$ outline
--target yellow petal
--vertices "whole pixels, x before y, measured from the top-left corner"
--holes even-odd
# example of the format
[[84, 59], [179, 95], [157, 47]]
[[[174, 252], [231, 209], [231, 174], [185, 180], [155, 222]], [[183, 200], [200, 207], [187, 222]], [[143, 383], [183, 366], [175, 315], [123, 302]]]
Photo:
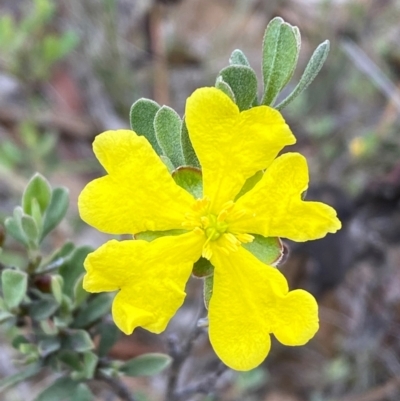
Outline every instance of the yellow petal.
[[295, 139], [279, 112], [267, 106], [259, 106], [240, 113], [238, 107], [221, 91], [215, 88], [202, 88], [195, 91], [188, 99], [186, 105], [186, 121], [190, 138], [201, 165], [203, 173], [203, 193], [211, 199], [211, 209], [215, 212], [220, 211], [222, 205], [226, 202], [234, 199], [248, 178], [268, 166], [284, 146], [295, 143]]
[[129, 334], [139, 326], [156, 333], [163, 331], [171, 318], [182, 304], [185, 296], [185, 285], [191, 273], [194, 262], [199, 259], [204, 241], [203, 233], [191, 232], [183, 235], [162, 237], [151, 242], [136, 240], [119, 241], [111, 240], [89, 255], [84, 262], [87, 273], [84, 278], [83, 287], [90, 292], [112, 291], [120, 290], [114, 300], [112, 311], [115, 322], [124, 333]]
[[180, 228], [186, 213], [194, 202], [194, 198], [187, 192], [176, 184], [166, 168], [145, 138], [127, 130], [120, 130], [106, 132], [97, 136], [93, 145], [94, 151], [97, 157], [109, 174], [91, 182], [86, 186], [79, 197], [78, 204], [81, 217], [84, 221], [102, 231], [114, 234], [132, 234], [144, 231], [160, 231]]
[[303, 345], [313, 337], [319, 328], [318, 319], [318, 306], [316, 301], [311, 294], [303, 290], [295, 290], [290, 292], [285, 296], [280, 298], [276, 308], [274, 322], [272, 326], [272, 331], [275, 336], [282, 344], [290, 346], [299, 345]]
[[301, 193], [306, 190], [308, 185], [308, 171], [306, 159], [298, 153], [287, 153], [276, 159], [266, 171], [264, 175], [254, 188], [237, 200], [234, 210], [238, 211], [241, 217], [229, 224], [230, 230], [234, 232], [242, 232], [260, 234], [266, 237], [282, 237], [297, 241], [305, 241], [324, 237], [328, 233], [333, 233], [342, 227], [334, 209], [327, 205], [320, 202], [301, 201]]
[[259, 365], [266, 357], [270, 348], [270, 334], [274, 320], [274, 310], [276, 306], [277, 298], [275, 294], [287, 294], [287, 283], [283, 275], [276, 269], [266, 265], [259, 261], [249, 252], [241, 247], [236, 252], [232, 252], [228, 255], [217, 248], [213, 248], [213, 254], [211, 261], [215, 268], [214, 275], [213, 293], [209, 305], [209, 332], [211, 344], [219, 357], [226, 365], [237, 370], [249, 370]]

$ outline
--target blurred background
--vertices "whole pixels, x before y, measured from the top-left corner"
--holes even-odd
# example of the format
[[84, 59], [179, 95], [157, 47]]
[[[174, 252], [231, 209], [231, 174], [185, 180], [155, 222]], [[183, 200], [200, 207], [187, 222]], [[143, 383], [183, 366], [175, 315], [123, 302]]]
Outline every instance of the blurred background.
[[[54, 185], [64, 185], [70, 189], [71, 201], [68, 217], [51, 239], [50, 250], [71, 238], [78, 243], [96, 247], [110, 238], [88, 227], [79, 220], [76, 204], [77, 196], [85, 184], [103, 173], [90, 149], [95, 135], [105, 130], [128, 127], [130, 105], [139, 98], [147, 97], [172, 107], [182, 115], [186, 99], [198, 86], [212, 86], [220, 69], [227, 65], [230, 53], [237, 48], [243, 50], [261, 80], [261, 43], [266, 25], [275, 15], [300, 28], [302, 43], [299, 66], [286, 92], [294, 87], [314, 49], [325, 39], [331, 40], [331, 52], [322, 71], [307, 91], [282, 112], [298, 139], [294, 149], [306, 155], [310, 164], [311, 186], [307, 198], [322, 200], [336, 207], [344, 227], [337, 235], [301, 245], [288, 243], [289, 257], [282, 267], [293, 288], [306, 288], [316, 296], [320, 305], [321, 330], [306, 347], [286, 348], [274, 341], [271, 354], [259, 368], [247, 373], [224, 372], [218, 380], [211, 396], [194, 396], [189, 400], [304, 401], [398, 401], [400, 397], [400, 20], [400, 2], [392, 0], [71, 0], [0, 0], [0, 224], [10, 215], [30, 177], [38, 170]], [[165, 351], [165, 336], [154, 336], [138, 329], [132, 337], [123, 337], [112, 352], [115, 357], [126, 358], [150, 351]], [[184, 338], [197, 316], [201, 295], [200, 282], [195, 280], [188, 284], [188, 300], [168, 329]], [[216, 360], [205, 338], [200, 338], [185, 368], [183, 382], [194, 380], [215, 366]], [[127, 384], [141, 394], [141, 400], [161, 400], [163, 378], [142, 380], [133, 379]], [[49, 378], [23, 384], [0, 399], [11, 400], [28, 400]], [[15, 372], [6, 333], [1, 333], [0, 377]], [[19, 248], [12, 246], [0, 255], [0, 261], [10, 265], [22, 263]], [[98, 389], [99, 399], [106, 399]]]

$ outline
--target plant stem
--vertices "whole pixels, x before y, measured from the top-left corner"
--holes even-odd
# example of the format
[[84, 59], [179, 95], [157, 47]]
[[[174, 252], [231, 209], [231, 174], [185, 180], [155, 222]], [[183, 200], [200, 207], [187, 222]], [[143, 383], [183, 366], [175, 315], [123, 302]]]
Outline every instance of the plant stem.
[[204, 394], [208, 395], [214, 392], [216, 384], [221, 375], [229, 368], [221, 362], [218, 366], [215, 372], [207, 376], [202, 380], [196, 384], [187, 387], [183, 389], [179, 392], [175, 394], [175, 399], [178, 401], [182, 401], [195, 394]]
[[171, 336], [167, 339], [170, 352], [169, 352], [173, 360], [172, 364], [170, 368], [165, 401], [172, 401], [176, 399], [175, 396], [178, 379], [183, 365], [190, 353], [196, 340], [203, 331], [203, 328], [196, 326], [192, 331], [186, 343], [180, 348], [178, 344], [178, 340], [175, 336]]
[[116, 395], [122, 399], [120, 400], [129, 401], [137, 401], [131, 393], [128, 388], [119, 378], [111, 377], [110, 377], [106, 375], [101, 372], [97, 372], [96, 377], [98, 380], [106, 382], [115, 392]]

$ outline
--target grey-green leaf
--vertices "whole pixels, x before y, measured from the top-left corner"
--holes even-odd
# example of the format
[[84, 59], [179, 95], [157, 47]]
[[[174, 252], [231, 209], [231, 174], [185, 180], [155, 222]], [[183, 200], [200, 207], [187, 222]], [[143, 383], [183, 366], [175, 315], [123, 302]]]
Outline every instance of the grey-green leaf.
[[112, 302], [112, 297], [107, 293], [102, 293], [95, 296], [88, 302], [87, 306], [83, 308], [77, 316], [74, 322], [74, 327], [82, 328], [90, 326], [93, 323], [98, 320], [110, 311], [111, 306]]
[[154, 124], [154, 128], [157, 141], [160, 146], [162, 153], [170, 159], [175, 168], [185, 165], [182, 149], [180, 134], [182, 122], [178, 114], [171, 108], [167, 106], [162, 106], [155, 115]]
[[249, 109], [257, 95], [257, 78], [253, 69], [247, 66], [237, 65], [231, 65], [220, 71], [220, 75], [227, 84], [229, 85], [233, 92], [236, 100], [236, 103], [241, 111]]
[[98, 347], [98, 353], [100, 357], [106, 356], [110, 350], [119, 338], [120, 332], [116, 325], [112, 323], [105, 323], [100, 326], [99, 330], [100, 340]]
[[37, 374], [41, 370], [41, 366], [38, 364], [34, 364], [27, 366], [21, 371], [17, 373], [13, 374], [1, 379], [0, 382], [0, 391], [3, 391], [9, 387], [13, 386], [32, 377]]
[[241, 65], [250, 67], [250, 64], [247, 58], [244, 54], [240, 49], [235, 49], [232, 53], [229, 59], [229, 64], [232, 65]]
[[24, 191], [22, 198], [22, 205], [24, 212], [30, 215], [32, 214], [31, 208], [33, 199], [36, 199], [40, 207], [41, 214], [45, 211], [50, 202], [51, 196], [51, 187], [48, 181], [41, 174], [37, 173], [30, 179]]
[[291, 94], [275, 107], [276, 109], [281, 110], [290, 103], [302, 93], [312, 82], [318, 74], [325, 62], [329, 53], [330, 45], [329, 41], [327, 40], [318, 46], [311, 57], [303, 74], [299, 82]]
[[154, 126], [154, 120], [157, 113], [160, 107], [157, 103], [151, 100], [142, 98], [136, 101], [132, 106], [130, 110], [130, 121], [131, 129], [136, 132], [136, 134], [144, 136], [150, 143], [155, 151], [160, 155], [163, 153], [158, 142], [156, 138]]
[[253, 242], [243, 244], [243, 247], [249, 251], [255, 256], [262, 262], [269, 265], [276, 265], [282, 257], [284, 252], [283, 247], [281, 240], [277, 237], [264, 237], [260, 235], [253, 234], [254, 238]]
[[39, 233], [37, 225], [34, 219], [29, 215], [23, 215], [21, 218], [21, 225], [24, 232], [30, 244], [32, 244], [36, 246], [38, 239]]
[[211, 275], [204, 278], [204, 285], [203, 290], [204, 302], [206, 309], [208, 309], [210, 300], [211, 300], [212, 295], [213, 291], [213, 275]]
[[264, 87], [264, 95], [261, 103], [267, 105], [272, 105], [280, 92], [286, 85], [293, 75], [297, 62], [300, 49], [300, 36], [298, 28], [284, 22], [282, 18], [277, 17], [270, 22], [265, 32], [263, 43], [262, 67]]
[[84, 261], [89, 253], [93, 251], [92, 247], [86, 246], [81, 246], [83, 247], [76, 248], [67, 260], [60, 266], [59, 270], [59, 274], [63, 277], [64, 283], [63, 288], [63, 292], [71, 298], [74, 296], [74, 290], [76, 283], [85, 271], [83, 265]]
[[51, 198], [50, 203], [46, 211], [44, 218], [43, 227], [41, 236], [41, 240], [51, 231], [59, 224], [64, 217], [67, 211], [69, 203], [69, 193], [67, 188], [60, 187], [53, 189]]
[[200, 169], [192, 167], [181, 167], [173, 172], [172, 176], [175, 182], [181, 187], [193, 195], [197, 199], [201, 199], [203, 195], [202, 180], [202, 174]]
[[10, 309], [18, 306], [22, 301], [26, 294], [27, 289], [28, 277], [26, 273], [22, 271], [10, 269], [5, 269], [7, 270], [3, 270], [1, 277], [2, 284], [2, 288], [4, 300], [6, 304]]
[[68, 377], [61, 377], [48, 387], [36, 397], [34, 401], [73, 401], [73, 395], [76, 391], [79, 383], [75, 381]]
[[172, 359], [169, 355], [158, 353], [150, 353], [139, 356], [128, 361], [121, 366], [119, 370], [128, 376], [152, 376], [161, 372], [171, 364]]
[[218, 76], [216, 80], [215, 86], [220, 90], [230, 97], [231, 100], [235, 103], [236, 103], [235, 95], [234, 94], [231, 87], [224, 81], [222, 76]]
[[20, 219], [13, 217], [8, 217], [5, 221], [5, 227], [8, 234], [16, 240], [26, 246], [28, 245], [28, 240], [22, 228], [21, 219]]
[[59, 308], [59, 304], [53, 299], [41, 299], [33, 302], [29, 305], [29, 316], [33, 319], [39, 321], [46, 319], [53, 315], [57, 310]]
[[65, 349], [71, 349], [79, 353], [87, 352], [93, 349], [94, 345], [87, 331], [83, 330], [71, 330], [66, 336], [63, 340], [62, 347]]
[[186, 166], [196, 167], [200, 167], [200, 164], [193, 148], [192, 144], [190, 140], [189, 133], [186, 124], [185, 119], [182, 120], [181, 131], [181, 141], [182, 149]]

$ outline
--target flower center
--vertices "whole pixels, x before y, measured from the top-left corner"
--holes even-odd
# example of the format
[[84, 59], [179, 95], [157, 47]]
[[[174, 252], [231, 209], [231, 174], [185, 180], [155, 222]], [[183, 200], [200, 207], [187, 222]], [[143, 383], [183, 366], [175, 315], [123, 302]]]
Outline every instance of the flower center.
[[[203, 248], [202, 256], [207, 259], [211, 258], [214, 246], [218, 246], [223, 252], [227, 253], [238, 250], [241, 244], [253, 241], [254, 237], [245, 233], [236, 233], [230, 232], [227, 218], [231, 222], [240, 216], [242, 213], [234, 210], [234, 202], [230, 201], [223, 205], [222, 209], [218, 214], [210, 213], [210, 201], [207, 197], [196, 201], [193, 207], [194, 212], [187, 215], [186, 220], [183, 224], [184, 227], [204, 233], [206, 238]], [[218, 244], [213, 245], [218, 239]]]
[[200, 217], [203, 224], [204, 231], [208, 240], [210, 241], [214, 241], [220, 238], [222, 234], [223, 234], [227, 231], [228, 227], [227, 223], [223, 221], [219, 221], [217, 216], [213, 214], [210, 214], [207, 216]]

